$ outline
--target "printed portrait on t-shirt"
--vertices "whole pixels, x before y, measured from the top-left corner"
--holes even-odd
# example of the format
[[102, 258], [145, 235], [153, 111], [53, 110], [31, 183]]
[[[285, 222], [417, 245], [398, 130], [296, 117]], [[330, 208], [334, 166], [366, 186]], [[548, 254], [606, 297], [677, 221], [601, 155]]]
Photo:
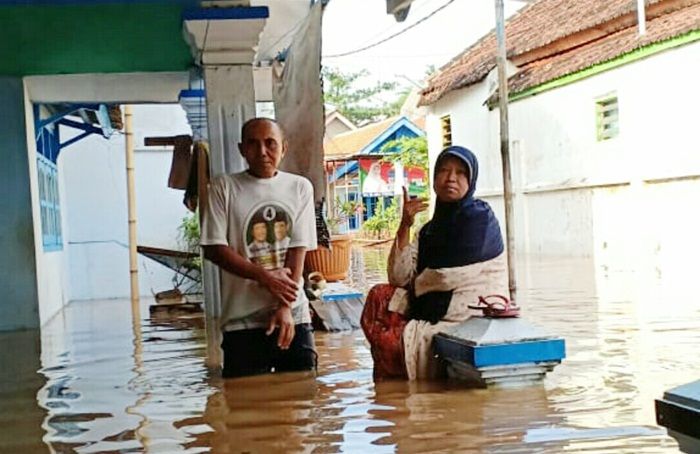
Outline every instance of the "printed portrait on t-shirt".
[[284, 266], [287, 250], [291, 241], [292, 223], [289, 211], [279, 204], [275, 203], [264, 203], [252, 209], [244, 228], [245, 236], [246, 254], [249, 260], [267, 269], [276, 269]]

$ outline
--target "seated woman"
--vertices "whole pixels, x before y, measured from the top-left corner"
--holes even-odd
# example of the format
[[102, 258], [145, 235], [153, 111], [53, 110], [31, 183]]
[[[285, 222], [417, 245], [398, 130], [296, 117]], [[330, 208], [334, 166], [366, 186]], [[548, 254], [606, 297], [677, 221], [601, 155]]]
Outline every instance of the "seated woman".
[[495, 294], [508, 295], [508, 278], [506, 258], [499, 224], [487, 202], [473, 198], [478, 174], [478, 163], [474, 154], [464, 147], [452, 146], [443, 150], [437, 158], [433, 180], [437, 201], [432, 219], [422, 227], [413, 243], [409, 245], [409, 232], [416, 214], [427, 209], [425, 200], [409, 200], [405, 190], [402, 217], [390, 254], [388, 265], [389, 284], [380, 284], [370, 290], [362, 316], [362, 327], [370, 343], [375, 366], [374, 373], [375, 379], [402, 377], [410, 380], [439, 378], [444, 375], [444, 366], [435, 358], [432, 348], [433, 336], [448, 327], [468, 319], [472, 315], [468, 305], [477, 303], [479, 296]]

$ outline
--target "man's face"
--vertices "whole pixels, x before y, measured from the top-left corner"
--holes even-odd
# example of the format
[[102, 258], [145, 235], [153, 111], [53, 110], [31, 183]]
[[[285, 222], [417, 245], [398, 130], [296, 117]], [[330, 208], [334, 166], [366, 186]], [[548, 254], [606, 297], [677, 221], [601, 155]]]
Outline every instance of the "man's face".
[[266, 241], [267, 233], [267, 228], [265, 223], [257, 223], [253, 225], [253, 227], [252, 234], [255, 241], [262, 242]]
[[275, 123], [268, 120], [260, 119], [248, 124], [244, 132], [241, 143], [239, 143], [239, 149], [249, 166], [249, 171], [255, 176], [259, 178], [270, 178], [275, 175], [280, 162], [287, 150], [287, 143], [279, 126]]
[[280, 240], [284, 239], [287, 235], [287, 223], [284, 221], [277, 221], [274, 225], [274, 229], [276, 240]]

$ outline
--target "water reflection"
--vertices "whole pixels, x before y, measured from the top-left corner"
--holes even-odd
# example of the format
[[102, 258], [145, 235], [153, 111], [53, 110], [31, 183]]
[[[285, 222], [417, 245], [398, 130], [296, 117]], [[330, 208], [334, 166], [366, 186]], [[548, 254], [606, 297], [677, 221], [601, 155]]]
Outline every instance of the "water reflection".
[[138, 335], [134, 334], [128, 301], [108, 301], [75, 303], [67, 307], [62, 318], [53, 320], [43, 330], [42, 371], [48, 382], [36, 396], [48, 409], [45, 423], [49, 445], [58, 452], [98, 452], [127, 450], [177, 452], [190, 437], [173, 426], [172, 422], [203, 408], [203, 398], [211, 391], [204, 381], [203, 348], [203, 329], [144, 320]]
[[395, 445], [400, 452], [465, 452], [469, 451], [496, 452], [533, 452], [534, 446], [524, 449], [523, 440], [528, 428], [546, 427], [561, 424], [565, 417], [552, 413], [545, 390], [541, 385], [522, 390], [511, 389], [483, 390], [464, 389], [460, 384], [441, 384], [388, 382], [375, 385], [376, 401], [382, 408], [371, 412], [374, 416], [391, 422], [379, 443]]
[[[223, 381], [219, 375], [219, 338], [213, 330], [206, 336], [203, 319], [144, 318], [141, 329], [133, 331], [128, 300], [73, 303], [39, 332], [0, 333], [0, 452], [410, 452], [552, 452], [573, 451], [649, 453], [677, 452], [676, 443], [654, 424], [653, 400], [667, 389], [700, 376], [696, 352], [700, 337], [700, 305], [690, 282], [679, 278], [686, 271], [652, 265], [631, 271], [590, 260], [524, 260], [519, 264], [520, 300], [527, 318], [566, 338], [568, 358], [538, 388], [469, 390], [456, 383], [373, 383], [371, 356], [361, 333], [316, 333], [320, 364], [318, 374], [283, 374]], [[347, 282], [365, 291], [375, 282], [384, 281], [387, 246], [354, 249], [354, 268]]]
[[201, 417], [192, 418], [181, 422], [190, 426], [201, 427], [202, 432], [194, 436], [195, 440], [186, 445], [191, 448], [203, 448], [210, 447], [216, 452], [303, 452], [306, 439], [314, 434], [316, 421], [323, 418], [323, 408], [319, 408], [314, 405], [318, 385], [312, 374], [307, 373], [303, 374], [291, 373], [221, 381], [216, 384], [217, 391], [208, 396], [205, 409]]
[[46, 413], [45, 408], [40, 407], [36, 400], [37, 392], [45, 383], [42, 376], [37, 372], [40, 367], [40, 334], [38, 330], [23, 331], [8, 333], [0, 333], [0, 399], [0, 452], [15, 453], [43, 452], [47, 450], [42, 440], [44, 433], [42, 423]]

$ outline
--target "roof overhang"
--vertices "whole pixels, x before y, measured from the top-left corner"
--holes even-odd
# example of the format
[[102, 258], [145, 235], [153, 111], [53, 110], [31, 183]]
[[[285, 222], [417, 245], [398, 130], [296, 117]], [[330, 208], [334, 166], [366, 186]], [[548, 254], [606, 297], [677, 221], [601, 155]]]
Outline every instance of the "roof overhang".
[[[246, 62], [261, 67], [262, 72], [269, 72], [265, 65], [288, 47], [298, 25], [309, 11], [311, 1], [267, 0], [234, 1], [166, 0], [0, 0], [0, 54], [4, 57], [0, 61], [0, 75], [19, 76], [73, 74], [158, 73], [186, 72], [199, 62], [200, 54], [192, 51], [183, 34], [183, 19], [199, 19], [198, 23], [191, 22], [192, 30], [209, 26], [205, 59], [214, 64], [231, 56], [225, 53], [238, 49], [216, 49], [214, 44], [255, 36], [245, 43]], [[260, 11], [267, 11], [266, 20], [259, 21]], [[198, 36], [198, 32], [184, 35]]]
[[183, 12], [183, 26], [185, 37], [197, 64], [206, 65], [253, 64], [256, 48], [266, 21], [269, 16], [269, 9], [264, 6], [243, 8], [238, 7], [230, 8], [203, 8], [189, 9]]
[[76, 1], [0, 0], [0, 53], [3, 57], [0, 61], [0, 74], [17, 76], [59, 74], [185, 71], [192, 65], [192, 57], [182, 35], [182, 11], [189, 5], [196, 5], [196, 1], [188, 0], [155, 2], [151, 1]]

